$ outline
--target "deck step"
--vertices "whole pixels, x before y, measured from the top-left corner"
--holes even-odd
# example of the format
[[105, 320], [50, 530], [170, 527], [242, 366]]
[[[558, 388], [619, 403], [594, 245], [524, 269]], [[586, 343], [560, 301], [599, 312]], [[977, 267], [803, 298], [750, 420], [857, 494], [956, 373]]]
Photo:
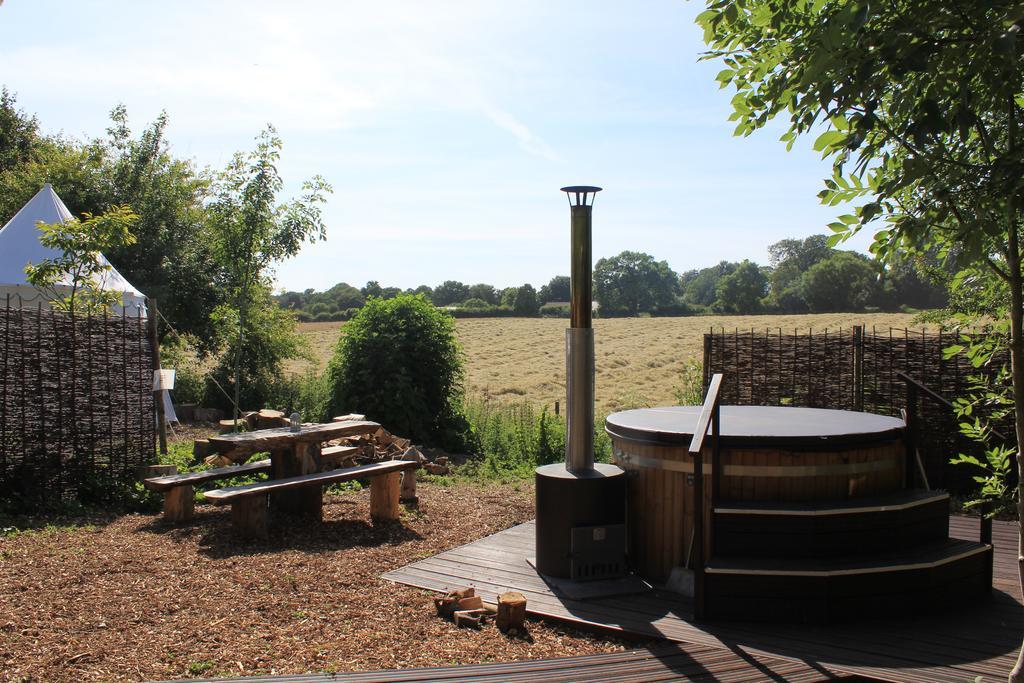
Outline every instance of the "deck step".
[[971, 541], [947, 539], [885, 553], [853, 554], [844, 557], [812, 558], [715, 557], [706, 564], [705, 577], [709, 618], [827, 622], [947, 608], [951, 603], [975, 599], [990, 592], [992, 547]]
[[758, 557], [825, 558], [846, 556], [854, 552], [858, 554], [882, 553], [939, 541], [948, 537], [948, 493], [911, 490], [868, 498], [796, 502], [724, 501], [715, 507], [714, 532], [716, 557]]

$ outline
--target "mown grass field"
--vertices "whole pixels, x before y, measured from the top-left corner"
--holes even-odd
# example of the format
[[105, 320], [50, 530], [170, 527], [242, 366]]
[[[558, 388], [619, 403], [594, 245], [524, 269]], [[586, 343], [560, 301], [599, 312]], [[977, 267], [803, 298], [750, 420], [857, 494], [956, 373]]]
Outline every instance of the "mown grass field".
[[[712, 328], [800, 331], [850, 329], [855, 323], [883, 329], [911, 327], [915, 316], [911, 314], [816, 314], [810, 315], [740, 316], [702, 316], [679, 318], [640, 318], [595, 320], [597, 413], [601, 414], [629, 407], [673, 403], [676, 389], [683, 387], [686, 364], [701, 360], [703, 334]], [[525, 400], [542, 405], [565, 400], [564, 357], [564, 331], [569, 321], [562, 319], [518, 318], [487, 319], [463, 319], [456, 322], [458, 336], [466, 353], [467, 389], [470, 395], [506, 400]], [[307, 323], [299, 325], [321, 369], [325, 366], [338, 339], [343, 323]], [[292, 370], [302, 369], [302, 364], [293, 364]]]

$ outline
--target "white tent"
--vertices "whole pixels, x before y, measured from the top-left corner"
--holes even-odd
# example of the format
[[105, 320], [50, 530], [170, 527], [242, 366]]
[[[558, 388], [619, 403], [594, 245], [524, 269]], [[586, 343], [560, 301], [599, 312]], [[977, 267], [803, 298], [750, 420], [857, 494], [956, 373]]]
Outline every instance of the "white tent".
[[[39, 240], [41, 234], [37, 226], [40, 222], [49, 224], [66, 221], [74, 217], [48, 183], [0, 230], [0, 306], [7, 306], [8, 299], [12, 307], [36, 307], [39, 303], [46, 309], [48, 305], [46, 296], [28, 283], [25, 268], [30, 263], [35, 264], [45, 259], [59, 257], [60, 253], [44, 246]], [[120, 314], [122, 307], [128, 316], [145, 315], [145, 296], [112, 267], [102, 275], [102, 289], [120, 292], [122, 304], [112, 312]], [[105, 257], [100, 255], [102, 262], [109, 265]]]

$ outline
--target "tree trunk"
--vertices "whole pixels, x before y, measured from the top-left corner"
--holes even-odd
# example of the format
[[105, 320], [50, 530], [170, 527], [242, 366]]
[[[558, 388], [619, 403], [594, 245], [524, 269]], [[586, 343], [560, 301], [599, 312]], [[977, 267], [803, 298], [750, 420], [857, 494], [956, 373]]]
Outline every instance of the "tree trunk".
[[247, 303], [247, 289], [243, 287], [242, 298], [239, 308], [239, 330], [234, 365], [234, 404], [233, 408], [234, 428], [235, 433], [239, 431], [240, 407], [240, 389], [241, 367], [245, 325], [245, 318]]
[[[1024, 292], [1022, 288], [1021, 257], [1018, 233], [1016, 203], [1011, 200], [1010, 223], [1008, 227], [1008, 240], [1007, 261], [1011, 302], [1010, 316], [1011, 320], [1010, 347], [1011, 371], [1017, 445], [1016, 457], [1018, 474], [1017, 501], [1018, 529], [1018, 580], [1022, 595], [1024, 597], [1024, 462], [1020, 450], [1024, 442]], [[1024, 643], [1008, 679], [1012, 683], [1019, 683], [1024, 680]]]

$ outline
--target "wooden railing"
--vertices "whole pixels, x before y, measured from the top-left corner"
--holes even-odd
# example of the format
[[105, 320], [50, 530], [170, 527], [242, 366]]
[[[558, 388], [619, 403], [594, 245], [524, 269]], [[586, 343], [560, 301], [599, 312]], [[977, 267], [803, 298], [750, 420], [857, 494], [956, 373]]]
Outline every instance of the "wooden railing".
[[[720, 490], [720, 480], [723, 468], [720, 462], [720, 408], [719, 395], [723, 374], [715, 374], [711, 379], [689, 448], [689, 452], [693, 459], [694, 475], [694, 520], [692, 544], [695, 552], [692, 565], [694, 574], [694, 615], [696, 620], [701, 620], [704, 615], [705, 598], [704, 583], [704, 565], [705, 561], [704, 544], [705, 532], [713, 528], [713, 517]], [[711, 431], [711, 442], [712, 450], [710, 462], [712, 481], [707, 530], [705, 530], [703, 466], [702, 449], [710, 425]], [[713, 547], [714, 539], [713, 533], [710, 537]]]
[[[951, 412], [955, 412], [954, 404], [937, 392], [904, 372], [900, 371], [895, 375], [905, 383], [907, 400], [905, 421], [907, 425], [906, 444], [906, 472], [905, 476], [906, 488], [913, 488], [915, 482], [913, 474], [915, 464], [919, 466], [924, 486], [929, 487], [923, 464], [920, 462], [917, 450], [917, 436], [919, 432], [919, 401], [922, 396]], [[984, 501], [979, 507], [980, 527], [980, 543], [992, 544], [992, 521], [990, 515], [991, 505]], [[1006, 443], [1008, 437], [1000, 431], [992, 428], [992, 434]]]

